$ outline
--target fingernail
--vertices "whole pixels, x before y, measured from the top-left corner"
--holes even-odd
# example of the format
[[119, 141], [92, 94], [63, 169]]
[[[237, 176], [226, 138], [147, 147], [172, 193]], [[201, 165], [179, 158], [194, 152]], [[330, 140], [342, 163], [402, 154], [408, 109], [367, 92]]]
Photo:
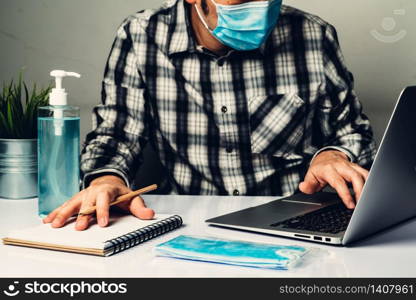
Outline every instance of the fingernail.
[[80, 219], [82, 220], [78, 220], [76, 223], [76, 228], [79, 229], [83, 229], [86, 225], [86, 220], [84, 219]]
[[99, 225], [103, 227], [107, 225], [107, 218], [105, 215], [103, 218], [102, 216], [99, 220]]
[[60, 218], [55, 218], [53, 222], [52, 221], [52, 226], [55, 227], [59, 227], [61, 225], [62, 221]]

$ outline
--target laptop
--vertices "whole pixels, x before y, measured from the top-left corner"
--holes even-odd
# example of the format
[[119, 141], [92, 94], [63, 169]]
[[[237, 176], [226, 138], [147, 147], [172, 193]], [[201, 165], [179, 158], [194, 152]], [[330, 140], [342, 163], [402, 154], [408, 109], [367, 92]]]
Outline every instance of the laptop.
[[256, 232], [336, 245], [348, 245], [394, 225], [416, 216], [416, 86], [404, 88], [396, 104], [365, 184], [360, 198], [354, 210], [347, 209], [337, 194], [328, 192], [320, 192], [312, 195], [308, 195], [300, 193], [260, 205], [206, 220], [210, 225]]

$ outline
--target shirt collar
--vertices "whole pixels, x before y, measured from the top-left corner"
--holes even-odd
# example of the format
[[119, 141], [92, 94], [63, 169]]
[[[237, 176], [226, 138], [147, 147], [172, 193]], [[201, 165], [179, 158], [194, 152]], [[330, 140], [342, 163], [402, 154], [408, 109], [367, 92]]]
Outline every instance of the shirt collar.
[[274, 39], [273, 33], [273, 31], [267, 38], [265, 42], [260, 46], [258, 50], [260, 54], [264, 55], [263, 56], [267, 55], [267, 54], [270, 50], [272, 46], [273, 42], [273, 37]]
[[170, 23], [170, 32], [173, 32], [170, 40], [168, 46], [168, 54], [171, 55], [176, 53], [187, 52], [196, 52], [196, 45], [195, 41], [193, 37], [193, 31], [190, 19], [190, 14], [189, 5], [183, 0], [177, 0], [174, 8]]

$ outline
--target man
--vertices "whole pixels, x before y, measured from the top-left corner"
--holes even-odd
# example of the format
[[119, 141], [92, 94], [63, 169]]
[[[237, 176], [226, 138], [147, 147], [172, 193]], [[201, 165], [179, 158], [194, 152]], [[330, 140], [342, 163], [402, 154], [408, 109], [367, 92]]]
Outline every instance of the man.
[[[116, 196], [130, 191], [130, 185], [141, 162], [141, 154], [146, 142], [152, 143], [168, 175], [168, 181], [163, 186], [164, 191], [182, 194], [256, 195], [289, 195], [299, 190], [305, 193], [314, 193], [329, 185], [335, 189], [347, 207], [353, 208], [365, 181], [376, 150], [371, 127], [353, 90], [353, 80], [344, 63], [334, 28], [320, 18], [281, 4], [281, 0], [264, 1], [224, 0], [178, 0], [165, 3], [160, 9], [140, 12], [126, 19], [119, 29], [106, 66], [102, 90], [102, 103], [94, 108], [94, 130], [88, 134], [82, 154], [81, 167], [84, 189], [44, 219], [45, 223], [51, 222], [53, 227], [63, 226], [70, 215], [93, 205], [97, 205], [97, 221], [100, 226], [107, 226], [109, 216], [109, 204]], [[142, 198], [138, 197], [121, 207], [142, 219], [152, 218], [155, 212], [145, 206]], [[86, 229], [91, 217], [81, 215], [76, 222], [76, 230]], [[352, 183], [355, 199], [348, 189], [348, 183]]]

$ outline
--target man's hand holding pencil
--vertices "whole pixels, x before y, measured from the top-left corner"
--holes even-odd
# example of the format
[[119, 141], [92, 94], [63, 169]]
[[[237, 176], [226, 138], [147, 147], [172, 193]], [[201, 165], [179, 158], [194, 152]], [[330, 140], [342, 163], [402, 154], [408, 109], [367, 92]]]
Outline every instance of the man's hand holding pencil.
[[64, 226], [68, 220], [74, 215], [77, 217], [75, 225], [75, 230], [86, 230], [95, 214], [98, 224], [102, 227], [108, 226], [110, 206], [117, 206], [123, 210], [131, 213], [141, 219], [152, 219], [155, 213], [152, 209], [146, 207], [144, 200], [140, 196], [140, 194], [156, 189], [157, 185], [152, 185], [134, 192], [126, 186], [123, 180], [117, 176], [109, 175], [105, 175], [92, 181], [90, 185], [85, 189], [76, 194], [70, 199], [50, 213], [47, 217], [43, 219], [43, 223], [51, 223], [51, 226], [57, 228]]

